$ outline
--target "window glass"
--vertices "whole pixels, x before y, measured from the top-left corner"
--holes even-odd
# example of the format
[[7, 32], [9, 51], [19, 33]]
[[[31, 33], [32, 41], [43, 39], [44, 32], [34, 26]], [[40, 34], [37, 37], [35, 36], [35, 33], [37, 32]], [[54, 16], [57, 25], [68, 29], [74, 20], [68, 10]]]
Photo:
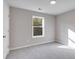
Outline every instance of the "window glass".
[[39, 37], [40, 35], [40, 37], [44, 36], [44, 17], [33, 16], [32, 21], [32, 36], [35, 37]]

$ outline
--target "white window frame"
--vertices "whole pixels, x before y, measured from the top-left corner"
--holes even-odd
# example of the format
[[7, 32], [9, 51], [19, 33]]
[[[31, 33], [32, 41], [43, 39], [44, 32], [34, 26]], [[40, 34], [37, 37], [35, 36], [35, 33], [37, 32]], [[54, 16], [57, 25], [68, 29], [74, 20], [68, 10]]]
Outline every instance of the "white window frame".
[[[44, 17], [36, 16], [32, 16], [32, 38], [35, 38], [44, 37]], [[34, 35], [33, 28], [34, 27], [42, 27], [42, 35], [34, 36], [33, 33]], [[33, 26], [33, 18], [42, 18], [42, 26]]]

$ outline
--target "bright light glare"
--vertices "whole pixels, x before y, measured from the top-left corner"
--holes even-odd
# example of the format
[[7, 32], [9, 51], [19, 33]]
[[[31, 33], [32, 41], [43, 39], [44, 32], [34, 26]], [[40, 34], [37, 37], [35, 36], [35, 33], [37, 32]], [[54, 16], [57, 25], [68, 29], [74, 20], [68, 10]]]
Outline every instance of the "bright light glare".
[[50, 4], [56, 4], [56, 1], [50, 1]]
[[69, 49], [75, 49], [73, 48], [68, 46], [62, 45], [60, 46], [58, 46], [58, 48]]
[[73, 47], [75, 47], [75, 32], [74, 32], [70, 29], [68, 29], [68, 46]]
[[68, 38], [72, 39], [73, 41], [75, 38], [75, 32], [74, 32], [70, 29], [68, 29]]

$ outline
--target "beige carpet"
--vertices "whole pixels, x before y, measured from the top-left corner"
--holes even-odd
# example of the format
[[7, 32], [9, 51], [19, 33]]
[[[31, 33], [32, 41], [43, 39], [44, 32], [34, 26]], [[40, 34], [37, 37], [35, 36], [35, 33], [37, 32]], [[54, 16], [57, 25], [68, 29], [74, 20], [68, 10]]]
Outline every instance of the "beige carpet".
[[7, 57], [7, 59], [75, 59], [75, 50], [72, 48], [64, 46], [60, 44], [55, 43], [51, 44], [53, 43], [48, 43], [50, 44], [46, 44], [37, 46], [30, 47], [28, 48], [24, 48], [12, 51], [10, 53]]

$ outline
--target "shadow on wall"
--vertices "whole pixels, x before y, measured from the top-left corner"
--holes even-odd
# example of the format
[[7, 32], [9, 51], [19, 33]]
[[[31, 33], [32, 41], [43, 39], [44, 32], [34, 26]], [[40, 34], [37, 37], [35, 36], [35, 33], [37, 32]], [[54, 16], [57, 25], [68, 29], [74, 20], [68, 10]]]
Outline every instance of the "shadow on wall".
[[74, 47], [75, 43], [75, 10], [71, 10], [73, 11], [70, 11], [66, 13], [59, 15], [56, 17], [56, 36], [57, 42], [58, 42], [65, 45], [72, 47]]
[[62, 33], [65, 33], [63, 35], [64, 37], [66, 42], [65, 42], [67, 46], [74, 47], [75, 47], [75, 26], [71, 26], [67, 24], [66, 25], [64, 29], [63, 27], [63, 31], [66, 31]]

